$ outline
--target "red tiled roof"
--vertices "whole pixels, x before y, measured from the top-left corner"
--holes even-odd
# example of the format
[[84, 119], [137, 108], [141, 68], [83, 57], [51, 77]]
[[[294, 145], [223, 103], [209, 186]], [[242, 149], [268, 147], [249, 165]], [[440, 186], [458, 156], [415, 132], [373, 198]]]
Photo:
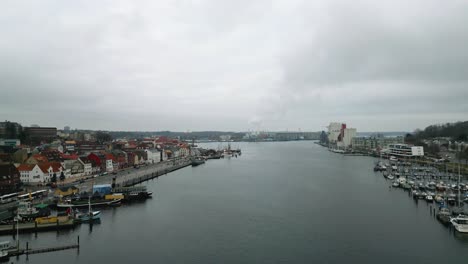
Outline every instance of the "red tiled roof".
[[48, 160], [44, 155], [38, 154], [33, 154], [35, 155], [31, 156], [39, 162], [48, 162]]
[[33, 164], [20, 164], [17, 169], [19, 170], [17, 171], [30, 171], [37, 165]]
[[42, 163], [38, 164], [38, 165], [43, 172], [46, 173], [47, 173], [49, 168], [52, 167], [52, 171], [55, 172], [59, 172], [62, 165], [58, 162], [49, 162], [45, 163]]
[[63, 159], [72, 160], [76, 160], [80, 157], [78, 155], [74, 154], [66, 155], [68, 154], [63, 154], [61, 155]]

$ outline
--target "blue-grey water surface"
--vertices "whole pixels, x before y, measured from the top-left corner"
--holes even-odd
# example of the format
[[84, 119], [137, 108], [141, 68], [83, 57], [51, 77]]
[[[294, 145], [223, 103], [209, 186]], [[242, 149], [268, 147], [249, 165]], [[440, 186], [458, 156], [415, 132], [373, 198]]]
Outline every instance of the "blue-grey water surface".
[[[84, 224], [72, 231], [65, 231], [19, 235], [23, 245], [28, 240], [33, 247], [72, 244], [80, 235], [81, 245], [79, 252], [73, 250], [33, 255], [9, 259], [15, 263], [171, 263], [361, 263], [466, 263], [468, 259], [468, 238], [454, 233], [437, 222], [429, 213], [429, 206], [424, 202], [415, 203], [403, 190], [389, 190], [388, 184], [382, 176], [372, 171], [374, 159], [367, 157], [353, 157], [332, 153], [312, 142], [296, 142], [268, 143], [239, 143], [234, 145], [242, 148], [242, 156], [238, 158], [211, 160], [201, 166], [184, 168], [144, 184], [155, 193], [154, 198], [142, 203], [127, 205], [103, 211], [102, 224], [91, 227]], [[0, 239], [13, 241], [11, 235]], [[218, 143], [210, 145], [216, 148]]]

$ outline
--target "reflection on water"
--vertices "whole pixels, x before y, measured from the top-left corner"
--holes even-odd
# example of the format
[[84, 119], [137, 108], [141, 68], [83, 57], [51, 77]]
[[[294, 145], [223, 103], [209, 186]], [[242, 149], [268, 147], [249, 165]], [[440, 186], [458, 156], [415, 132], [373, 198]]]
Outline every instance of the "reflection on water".
[[458, 232], [452, 227], [450, 227], [450, 232], [452, 233], [454, 238], [458, 241], [466, 245], [468, 245], [468, 233], [462, 233]]

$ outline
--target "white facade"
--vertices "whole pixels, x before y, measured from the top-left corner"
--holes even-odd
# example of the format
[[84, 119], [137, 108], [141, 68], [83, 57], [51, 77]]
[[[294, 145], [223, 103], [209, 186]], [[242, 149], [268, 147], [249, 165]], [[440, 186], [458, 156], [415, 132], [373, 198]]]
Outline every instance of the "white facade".
[[87, 176], [92, 174], [93, 172], [92, 164], [90, 163], [83, 163], [84, 165], [84, 175]]
[[145, 151], [147, 155], [147, 163], [156, 163], [160, 162], [160, 155], [161, 155], [159, 150], [155, 149], [146, 149]]
[[411, 157], [424, 156], [424, 151], [422, 146], [410, 146], [406, 144], [390, 144], [387, 153], [390, 155], [402, 157]]
[[179, 155], [183, 157], [189, 156], [190, 154], [190, 148], [188, 147], [181, 147], [179, 151]]
[[[55, 173], [54, 170], [51, 165], [50, 167], [41, 169], [39, 165], [36, 164], [32, 169], [28, 169], [22, 170], [20, 166], [18, 169], [20, 173], [20, 180], [25, 183], [39, 183], [50, 182], [53, 176], [54, 172], [58, 180], [59, 180], [60, 175], [64, 168], [60, 167]], [[66, 178], [67, 176], [67, 171], [64, 171], [64, 174]]]
[[44, 174], [37, 164], [36, 164], [32, 170], [19, 170], [21, 183], [22, 182], [25, 183], [33, 183], [44, 182]]
[[424, 151], [422, 146], [412, 146], [411, 149], [412, 152], [412, 156], [424, 156]]
[[354, 128], [347, 128], [343, 130], [343, 137], [341, 141], [337, 142], [338, 147], [342, 147], [347, 148], [351, 146], [353, 138], [356, 137], [356, 129]]
[[106, 171], [108, 172], [112, 172], [114, 170], [113, 163], [112, 159], [107, 159], [106, 162]]
[[342, 124], [343, 123], [332, 122], [328, 127], [328, 139], [330, 143], [336, 143], [341, 132]]

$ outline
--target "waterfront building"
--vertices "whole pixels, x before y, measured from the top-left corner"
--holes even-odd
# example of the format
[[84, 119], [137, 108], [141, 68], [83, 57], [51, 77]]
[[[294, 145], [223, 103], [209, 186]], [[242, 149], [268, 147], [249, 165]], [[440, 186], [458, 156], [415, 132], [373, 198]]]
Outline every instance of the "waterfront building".
[[93, 172], [105, 172], [106, 170], [106, 156], [99, 152], [91, 152], [87, 157], [89, 160], [93, 162], [94, 166], [93, 165], [94, 169]]
[[383, 135], [379, 134], [378, 135], [374, 135], [369, 137], [354, 137], [352, 140], [352, 145], [353, 149], [364, 149], [371, 150], [387, 148], [389, 144], [403, 144], [404, 142], [404, 138], [403, 136], [393, 137], [384, 137]]
[[86, 157], [87, 156], [82, 156], [81, 158], [80, 156], [78, 160], [83, 163], [83, 173], [85, 176], [92, 175], [94, 173], [92, 163], [93, 162]]
[[328, 129], [328, 140], [330, 144], [336, 144], [336, 143], [338, 140], [338, 138], [341, 133], [342, 126], [343, 124], [341, 123], [333, 122], [329, 124]]
[[84, 175], [84, 163], [77, 159], [74, 160], [72, 159], [68, 160], [65, 160], [63, 163], [63, 167], [64, 167], [66, 171], [70, 170], [70, 176], [73, 177], [80, 177]]
[[161, 153], [160, 152], [158, 149], [147, 149], [145, 150], [147, 158], [147, 163], [156, 163], [160, 162]]
[[398, 157], [419, 157], [424, 156], [424, 150], [422, 146], [412, 146], [405, 144], [390, 144], [386, 150], [385, 152], [390, 155]]
[[328, 127], [328, 141], [331, 146], [334, 147], [342, 149], [346, 149], [350, 147], [351, 147], [353, 138], [356, 136], [356, 129], [354, 128], [348, 128], [346, 124], [344, 123], [340, 123], [332, 122]]
[[44, 162], [46, 163], [32, 164], [22, 164], [18, 166], [18, 170], [20, 174], [20, 180], [25, 183], [42, 183], [49, 182], [55, 173], [57, 179], [61, 175], [62, 171], [65, 175], [65, 170], [59, 162]]
[[345, 149], [351, 147], [352, 143], [352, 139], [356, 136], [356, 129], [354, 128], [346, 128], [342, 129], [342, 132], [338, 139], [337, 145], [339, 148], [343, 148]]

